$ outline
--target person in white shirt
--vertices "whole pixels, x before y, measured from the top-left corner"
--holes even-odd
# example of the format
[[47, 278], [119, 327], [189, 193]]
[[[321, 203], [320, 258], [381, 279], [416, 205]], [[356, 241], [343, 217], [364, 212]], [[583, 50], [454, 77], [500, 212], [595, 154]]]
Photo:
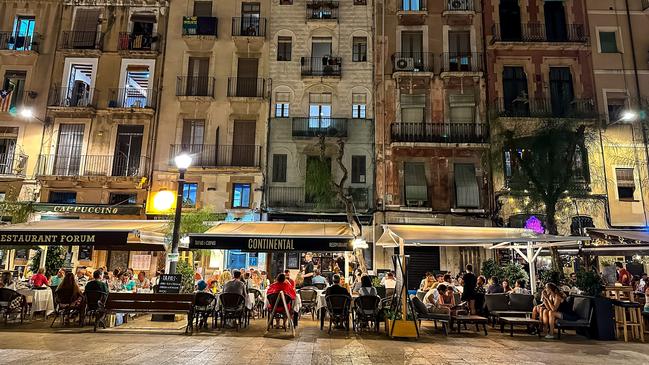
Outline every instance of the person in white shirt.
[[381, 284], [387, 289], [395, 289], [396, 287], [396, 283], [397, 283], [393, 273], [392, 272], [388, 272], [387, 274], [382, 280]]
[[515, 287], [509, 293], [530, 295], [530, 290], [528, 290], [525, 286], [526, 283], [525, 280], [520, 279], [515, 281]]

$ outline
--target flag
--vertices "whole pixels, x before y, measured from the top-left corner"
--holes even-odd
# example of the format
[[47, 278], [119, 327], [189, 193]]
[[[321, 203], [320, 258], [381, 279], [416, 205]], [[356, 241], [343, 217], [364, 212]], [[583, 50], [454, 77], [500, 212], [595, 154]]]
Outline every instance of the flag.
[[4, 90], [0, 90], [0, 99], [1, 97], [0, 104], [0, 111], [4, 112], [8, 112], [9, 111], [12, 97], [13, 90], [8, 90], [10, 91]]

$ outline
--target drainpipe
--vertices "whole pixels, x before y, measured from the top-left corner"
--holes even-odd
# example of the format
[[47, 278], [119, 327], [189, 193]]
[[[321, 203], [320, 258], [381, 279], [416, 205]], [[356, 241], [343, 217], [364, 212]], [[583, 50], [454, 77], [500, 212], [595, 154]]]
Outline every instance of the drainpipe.
[[[480, 29], [482, 30], [482, 44], [484, 69], [485, 91], [485, 102], [484, 107], [486, 119], [488, 125], [489, 151], [487, 157], [488, 170], [487, 174], [487, 191], [490, 197], [499, 198], [494, 194], [493, 185], [493, 178], [491, 168], [491, 123], [489, 109], [490, 102], [489, 81], [489, 75], [491, 74], [488, 69], [489, 67], [487, 52], [487, 40], [485, 22], [485, 7], [484, 0], [480, 0], [481, 23], [482, 22]], [[489, 208], [492, 224], [494, 220], [493, 216], [496, 205], [494, 199], [489, 199]]]
[[270, 77], [268, 80], [269, 84], [269, 88], [268, 107], [269, 105], [267, 120], [266, 137], [266, 141], [265, 145], [261, 148], [266, 147], [265, 154], [265, 165], [262, 171], [262, 196], [259, 216], [260, 222], [262, 219], [262, 215], [264, 211], [268, 208], [267, 201], [267, 190], [269, 187], [267, 186], [268, 172], [269, 160], [270, 138], [270, 130], [272, 115], [272, 99], [273, 95], [272, 90], [272, 80]]

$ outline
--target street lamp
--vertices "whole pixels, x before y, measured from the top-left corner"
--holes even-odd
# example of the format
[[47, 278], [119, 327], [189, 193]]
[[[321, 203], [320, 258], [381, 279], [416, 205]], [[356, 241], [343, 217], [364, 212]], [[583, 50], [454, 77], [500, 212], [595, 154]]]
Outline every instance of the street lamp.
[[193, 161], [190, 155], [184, 153], [175, 157], [174, 162], [179, 171], [178, 186], [176, 200], [176, 206], [174, 220], [174, 225], [172, 235], [172, 250], [169, 259], [170, 259], [169, 274], [175, 274], [176, 272], [179, 253], [178, 254], [179, 238], [179, 229], [181, 222], [181, 218], [183, 194], [185, 179], [185, 173]]

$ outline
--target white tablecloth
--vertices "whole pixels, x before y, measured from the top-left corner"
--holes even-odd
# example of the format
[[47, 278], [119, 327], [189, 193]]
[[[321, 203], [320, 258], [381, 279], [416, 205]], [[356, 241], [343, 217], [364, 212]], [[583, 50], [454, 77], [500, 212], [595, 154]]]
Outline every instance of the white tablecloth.
[[54, 312], [54, 303], [52, 290], [49, 288], [45, 289], [39, 290], [22, 289], [17, 291], [26, 297], [27, 303], [31, 303], [31, 313], [43, 311], [48, 315]]

